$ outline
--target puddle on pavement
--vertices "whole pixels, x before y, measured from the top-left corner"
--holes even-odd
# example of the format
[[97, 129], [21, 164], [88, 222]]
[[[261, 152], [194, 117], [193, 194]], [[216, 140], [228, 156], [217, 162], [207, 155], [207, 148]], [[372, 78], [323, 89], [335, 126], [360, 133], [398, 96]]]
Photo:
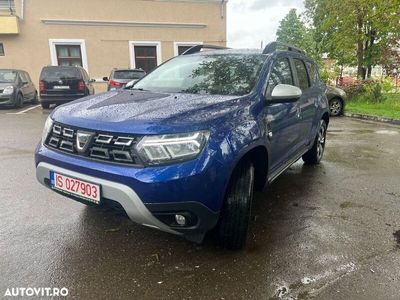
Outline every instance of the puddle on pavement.
[[379, 134], [392, 135], [390, 136], [398, 135], [399, 133], [398, 131], [390, 130], [377, 130], [379, 131], [375, 131], [375, 133]]

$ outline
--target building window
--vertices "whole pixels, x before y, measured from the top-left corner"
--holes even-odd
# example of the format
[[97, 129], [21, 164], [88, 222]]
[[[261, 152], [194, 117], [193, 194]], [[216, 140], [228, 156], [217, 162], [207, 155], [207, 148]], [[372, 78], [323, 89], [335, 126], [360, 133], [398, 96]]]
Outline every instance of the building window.
[[15, 10], [15, 4], [14, 0], [0, 0], [0, 11], [5, 11], [14, 12]]
[[174, 55], [177, 56], [182, 54], [189, 49], [194, 46], [198, 45], [202, 45], [204, 43], [202, 42], [175, 42], [174, 45]]
[[88, 73], [88, 67], [87, 54], [86, 49], [85, 40], [77, 39], [49, 39], [50, 55], [51, 60], [51, 64], [55, 66], [59, 65], [66, 66], [82, 66]]
[[5, 56], [4, 47], [3, 43], [0, 43], [0, 56]]
[[83, 66], [82, 62], [81, 47], [80, 45], [56, 45], [56, 49], [58, 65], [61, 66]]
[[178, 46], [178, 55], [181, 55], [182, 54], [191, 48], [193, 46]]
[[129, 42], [131, 63], [131, 68], [142, 69], [148, 73], [157, 67], [161, 62], [161, 42], [147, 42], [139, 41], [137, 42]]
[[135, 60], [136, 68], [141, 69], [142, 69], [148, 73], [157, 67], [157, 55], [156, 46], [135, 46]]

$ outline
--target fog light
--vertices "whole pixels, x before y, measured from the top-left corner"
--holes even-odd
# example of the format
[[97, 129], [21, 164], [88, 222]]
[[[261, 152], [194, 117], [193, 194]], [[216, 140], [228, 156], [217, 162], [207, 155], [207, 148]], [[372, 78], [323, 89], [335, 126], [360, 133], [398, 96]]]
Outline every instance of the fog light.
[[176, 223], [179, 225], [184, 226], [186, 223], [186, 217], [182, 215], [176, 214], [175, 217]]

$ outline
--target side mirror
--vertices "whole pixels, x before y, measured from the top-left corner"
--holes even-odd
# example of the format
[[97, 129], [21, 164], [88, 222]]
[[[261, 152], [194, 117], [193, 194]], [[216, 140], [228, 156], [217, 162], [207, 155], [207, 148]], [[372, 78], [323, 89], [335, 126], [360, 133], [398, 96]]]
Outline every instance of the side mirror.
[[301, 97], [302, 93], [301, 89], [295, 86], [284, 84], [277, 84], [279, 85], [275, 86], [268, 100], [269, 101], [275, 103], [295, 102], [296, 101]]
[[103, 81], [109, 81], [108, 77], [103, 77], [103, 79], [102, 77]]

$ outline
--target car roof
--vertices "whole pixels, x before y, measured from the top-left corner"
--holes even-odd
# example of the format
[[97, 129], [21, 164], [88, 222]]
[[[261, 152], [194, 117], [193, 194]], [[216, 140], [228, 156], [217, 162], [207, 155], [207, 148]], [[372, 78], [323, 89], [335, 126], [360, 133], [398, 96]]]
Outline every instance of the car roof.
[[142, 72], [146, 72], [142, 69], [133, 69], [125, 68], [127, 69], [121, 68], [122, 69], [118, 68], [115, 68], [111, 71], [133, 71]]
[[1, 68], [0, 71], [8, 71], [23, 72], [28, 72], [20, 69], [18, 69], [4, 68]]

